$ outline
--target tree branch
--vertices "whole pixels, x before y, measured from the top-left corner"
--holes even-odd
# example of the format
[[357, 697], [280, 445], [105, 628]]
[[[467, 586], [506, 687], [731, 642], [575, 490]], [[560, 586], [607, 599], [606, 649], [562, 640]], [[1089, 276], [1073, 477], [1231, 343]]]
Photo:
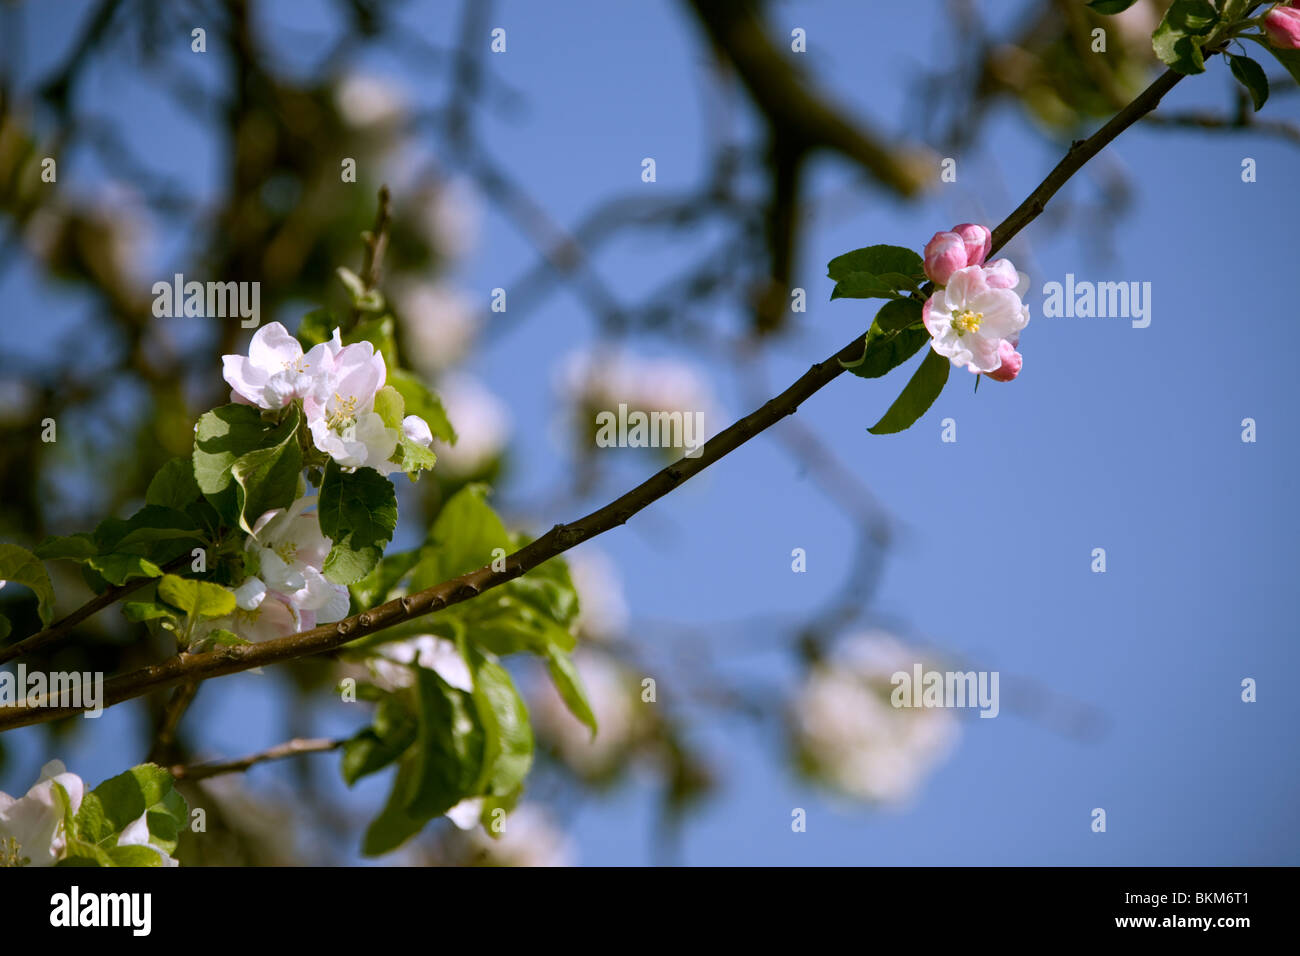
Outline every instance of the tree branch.
[[[860, 358], [866, 336], [862, 334], [829, 358], [811, 368], [790, 387], [707, 442], [698, 457], [680, 459], [614, 501], [570, 524], [561, 524], [506, 558], [504, 571], [495, 571], [488, 565], [419, 592], [396, 599], [333, 624], [255, 644], [236, 646], [198, 655], [184, 654], [155, 665], [114, 678], [105, 684], [103, 706], [110, 706], [177, 683], [202, 680], [333, 650], [359, 638], [467, 600], [519, 576], [580, 543], [627, 522], [634, 515], [783, 418], [794, 413], [805, 400], [844, 372], [842, 363]], [[1035, 191], [993, 231], [993, 250], [999, 249], [1042, 212], [1046, 204], [1076, 171], [1127, 128], [1155, 108], [1164, 96], [1183, 76], [1168, 70], [1094, 135], [1075, 144]], [[0, 710], [0, 731], [70, 716], [83, 708], [29, 708], [24, 705]]]
[[296, 738], [261, 752], [231, 761], [192, 765], [175, 765], [169, 769], [175, 780], [196, 781], [225, 774], [243, 772], [257, 764], [304, 754], [328, 752], [337, 749], [346, 743], [345, 739], [312, 739]]
[[[113, 586], [50, 626], [6, 648], [0, 648], [0, 664], [45, 647], [61, 639], [75, 626], [99, 611], [157, 579], [148, 577], [133, 579], [119, 586]], [[181, 556], [163, 567], [164, 572], [174, 571], [189, 562], [189, 556]]]

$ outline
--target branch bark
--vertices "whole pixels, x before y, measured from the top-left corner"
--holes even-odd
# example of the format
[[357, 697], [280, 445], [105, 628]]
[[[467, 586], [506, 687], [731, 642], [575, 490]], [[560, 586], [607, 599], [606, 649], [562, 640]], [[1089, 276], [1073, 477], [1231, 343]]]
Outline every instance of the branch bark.
[[243, 772], [257, 764], [305, 754], [329, 752], [342, 746], [347, 740], [318, 738], [314, 739], [296, 738], [261, 752], [231, 761], [192, 765], [176, 765], [170, 768], [173, 778], [179, 781], [196, 781], [225, 774]]
[[[864, 334], [809, 370], [784, 391], [707, 442], [697, 458], [681, 458], [614, 501], [572, 523], [559, 525], [505, 559], [505, 569], [497, 573], [489, 565], [419, 592], [386, 603], [333, 624], [260, 643], [227, 648], [198, 655], [185, 654], [115, 678], [105, 683], [103, 707], [111, 706], [161, 688], [283, 662], [339, 648], [352, 641], [474, 597], [519, 576], [580, 543], [627, 522], [631, 517], [783, 418], [794, 413], [803, 402], [845, 371], [841, 362], [859, 359], [864, 345]], [[993, 231], [993, 251], [1001, 248], [1040, 213], [1069, 178], [1127, 127], [1156, 108], [1163, 96], [1182, 79], [1182, 75], [1168, 70], [1091, 137], [1073, 144], [1067, 154], [1020, 206]], [[0, 710], [0, 731], [60, 719], [85, 708], [30, 708], [22, 706]]]

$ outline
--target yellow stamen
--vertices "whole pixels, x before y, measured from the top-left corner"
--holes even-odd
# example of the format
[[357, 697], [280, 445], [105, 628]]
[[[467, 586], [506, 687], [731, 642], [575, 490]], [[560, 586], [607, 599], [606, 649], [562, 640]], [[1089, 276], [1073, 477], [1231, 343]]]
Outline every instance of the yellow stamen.
[[336, 403], [335, 407], [326, 417], [327, 426], [336, 431], [355, 422], [355, 413], [358, 402], [356, 397], [343, 398], [336, 392], [334, 398]]
[[959, 336], [979, 330], [983, 317], [983, 313], [965, 310], [953, 316], [952, 325]]

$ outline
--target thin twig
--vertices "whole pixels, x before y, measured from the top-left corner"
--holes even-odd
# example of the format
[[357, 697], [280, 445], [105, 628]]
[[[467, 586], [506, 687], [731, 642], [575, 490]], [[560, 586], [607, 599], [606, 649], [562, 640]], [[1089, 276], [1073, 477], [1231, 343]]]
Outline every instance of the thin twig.
[[263, 751], [236, 760], [193, 765], [176, 765], [171, 768], [171, 775], [178, 780], [195, 781], [226, 774], [242, 772], [258, 764], [304, 754], [328, 752], [339, 748], [345, 743], [345, 739], [316, 738], [312, 739], [296, 738]]
[[[365, 253], [360, 278], [366, 291], [374, 290], [378, 284], [384, 252], [387, 246], [390, 221], [390, 192], [387, 185], [382, 185], [378, 193], [378, 207], [375, 220], [371, 229], [361, 234], [365, 244]], [[362, 310], [354, 306], [350, 314], [347, 326], [343, 331], [349, 331], [360, 321]]]

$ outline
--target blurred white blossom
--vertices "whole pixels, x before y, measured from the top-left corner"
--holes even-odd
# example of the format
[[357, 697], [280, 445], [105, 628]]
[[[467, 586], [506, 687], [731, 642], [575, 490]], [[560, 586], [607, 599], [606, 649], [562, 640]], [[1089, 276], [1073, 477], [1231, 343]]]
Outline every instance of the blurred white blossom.
[[560, 867], [573, 865], [576, 849], [571, 838], [554, 823], [548, 812], [536, 804], [524, 804], [515, 808], [504, 820], [500, 834], [495, 839], [480, 828], [472, 832], [469, 837], [475, 849], [480, 855], [477, 862], [488, 865], [522, 867]]
[[598, 732], [593, 740], [590, 730], [569, 711], [550, 681], [541, 682], [529, 708], [538, 738], [553, 747], [564, 762], [583, 776], [598, 776], [616, 766], [620, 757], [637, 737], [640, 702], [637, 683], [616, 661], [605, 654], [582, 649], [573, 654], [573, 662], [579, 674], [598, 725]]
[[369, 660], [371, 671], [379, 682], [390, 689], [411, 686], [414, 680], [409, 665], [414, 664], [436, 672], [450, 686], [468, 692], [472, 691], [472, 677], [468, 666], [454, 642], [430, 635], [421, 635], [404, 640], [382, 645]]
[[408, 281], [394, 282], [391, 298], [398, 315], [402, 321], [405, 341], [405, 353], [415, 370], [430, 378], [463, 360], [474, 343], [480, 319], [477, 310], [467, 296], [445, 281]]
[[388, 80], [371, 75], [352, 73], [342, 78], [335, 90], [336, 104], [344, 120], [352, 126], [361, 129], [393, 125], [402, 119], [406, 111], [405, 99], [400, 89]]
[[432, 446], [438, 458], [438, 470], [453, 476], [469, 476], [477, 473], [502, 453], [510, 436], [511, 426], [509, 411], [505, 404], [475, 378], [462, 374], [454, 374], [439, 378], [438, 392], [458, 439], [453, 446], [436, 439]]
[[465, 179], [458, 177], [422, 183], [416, 187], [410, 199], [418, 228], [426, 241], [442, 256], [452, 260], [459, 260], [473, 250], [478, 243], [480, 223], [480, 211], [476, 193]]
[[578, 621], [578, 631], [584, 638], [598, 640], [606, 639], [623, 633], [628, 626], [629, 614], [622, 579], [617, 566], [608, 554], [594, 545], [585, 544], [569, 551], [566, 555], [572, 580], [579, 598], [580, 610]]
[[890, 677], [898, 671], [911, 672], [919, 653], [883, 632], [868, 632], [844, 639], [829, 659], [815, 664], [797, 695], [792, 714], [794, 737], [805, 765], [818, 778], [851, 798], [886, 804], [904, 803], [916, 793], [929, 773], [948, 756], [958, 735], [957, 717], [951, 710], [939, 708], [895, 708], [889, 699], [894, 688]]

